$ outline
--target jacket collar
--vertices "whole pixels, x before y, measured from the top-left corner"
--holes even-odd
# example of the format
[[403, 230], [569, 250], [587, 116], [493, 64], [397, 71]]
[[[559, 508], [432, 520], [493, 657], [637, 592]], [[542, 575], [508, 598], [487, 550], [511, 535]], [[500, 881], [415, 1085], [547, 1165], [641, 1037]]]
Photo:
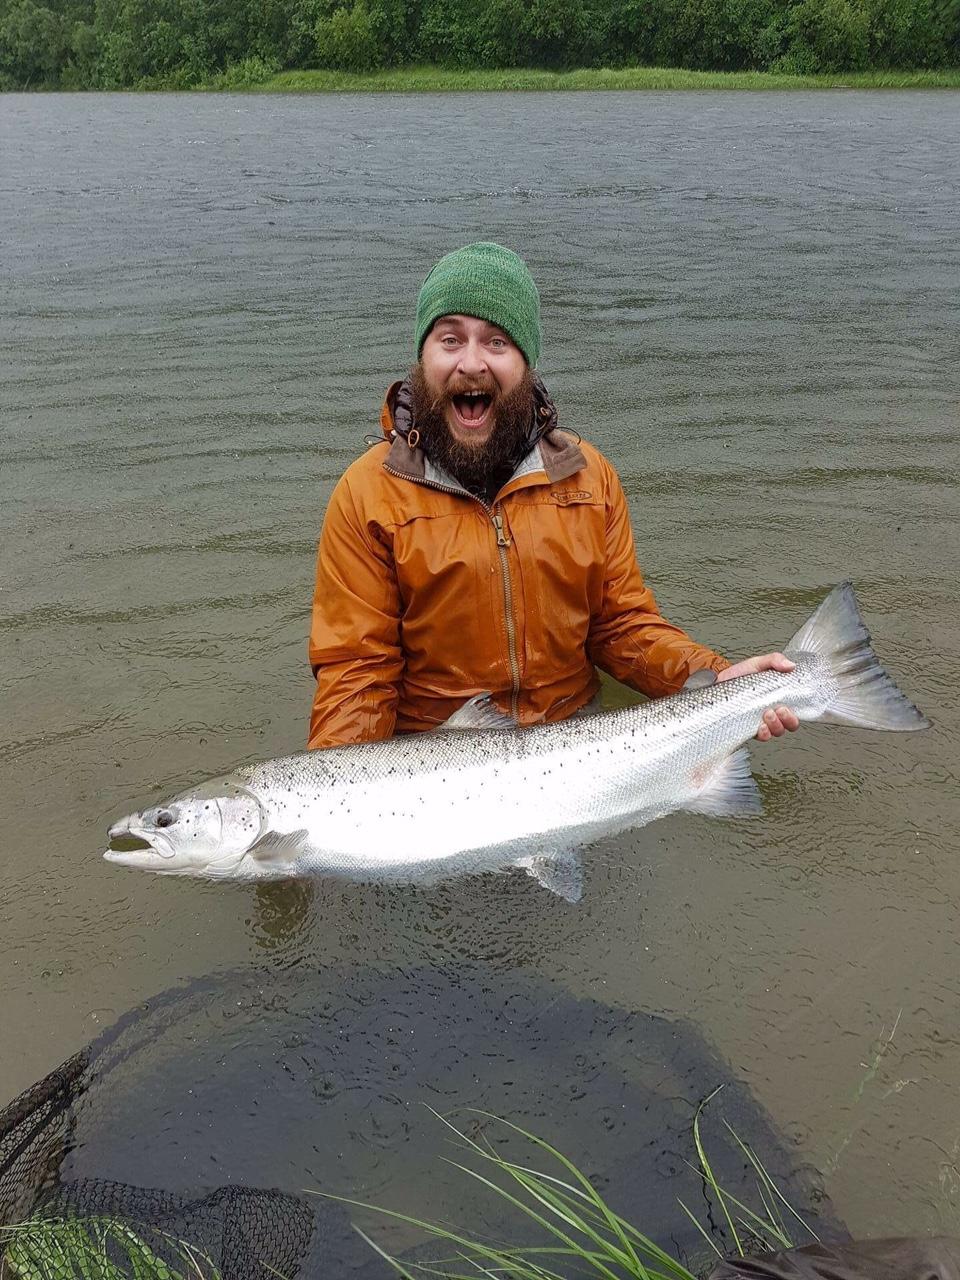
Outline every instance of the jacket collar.
[[[551, 484], [568, 478], [586, 466], [586, 459], [575, 437], [559, 428], [556, 408], [539, 376], [535, 375], [536, 425], [532, 432], [532, 447], [516, 468], [508, 483], [529, 478], [531, 483], [539, 483], [537, 477], [542, 474], [545, 482]], [[411, 480], [460, 489], [460, 484], [433, 465], [416, 442], [410, 444], [408, 437], [414, 430], [410, 382], [398, 380], [389, 387], [381, 413], [381, 429], [391, 446], [383, 465], [391, 472]]]

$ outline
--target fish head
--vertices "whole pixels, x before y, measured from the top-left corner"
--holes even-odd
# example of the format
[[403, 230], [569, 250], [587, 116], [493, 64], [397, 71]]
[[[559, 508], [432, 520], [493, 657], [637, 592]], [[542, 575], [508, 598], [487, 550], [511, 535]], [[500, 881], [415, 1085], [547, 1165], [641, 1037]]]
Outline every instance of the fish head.
[[240, 862], [266, 829], [266, 812], [254, 793], [241, 784], [219, 779], [178, 795], [168, 802], [127, 816], [109, 828], [110, 847], [103, 855], [109, 862], [159, 873], [203, 877], [221, 877], [235, 874]]

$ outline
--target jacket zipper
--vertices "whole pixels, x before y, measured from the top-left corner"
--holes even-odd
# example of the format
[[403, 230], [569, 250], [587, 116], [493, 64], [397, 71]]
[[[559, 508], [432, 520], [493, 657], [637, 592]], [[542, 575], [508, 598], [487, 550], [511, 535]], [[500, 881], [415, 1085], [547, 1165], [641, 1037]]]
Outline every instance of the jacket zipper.
[[508, 647], [508, 657], [511, 675], [511, 716], [517, 722], [519, 713], [520, 669], [517, 651], [516, 630], [513, 608], [513, 592], [507, 550], [511, 544], [511, 538], [504, 528], [503, 517], [497, 506], [491, 507], [481, 499], [463, 489], [458, 489], [424, 478], [414, 477], [391, 468], [384, 462], [384, 470], [397, 477], [443, 492], [471, 499], [479, 504], [489, 516], [495, 529], [500, 564]]
[[517, 651], [512, 586], [507, 551], [511, 542], [509, 535], [504, 530], [503, 517], [495, 507], [490, 514], [497, 536], [497, 546], [500, 559], [510, 667], [512, 680], [511, 713], [514, 720], [518, 721], [518, 707], [520, 687], [520, 672]]

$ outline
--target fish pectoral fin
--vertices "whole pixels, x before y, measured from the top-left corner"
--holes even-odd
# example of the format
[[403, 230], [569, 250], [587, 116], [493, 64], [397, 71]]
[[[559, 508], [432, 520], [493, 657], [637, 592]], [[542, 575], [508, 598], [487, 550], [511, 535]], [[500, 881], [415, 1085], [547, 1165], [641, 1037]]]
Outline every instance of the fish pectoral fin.
[[484, 692], [471, 698], [449, 717], [437, 730], [443, 732], [447, 731], [513, 729], [517, 727], [513, 718], [502, 712], [493, 701], [491, 692]]
[[576, 903], [580, 901], [583, 891], [583, 878], [582, 867], [579, 855], [575, 850], [527, 856], [518, 859], [515, 865], [532, 877], [541, 885], [570, 903]]
[[727, 757], [708, 774], [698, 794], [681, 806], [684, 810], [714, 816], [752, 816], [762, 813], [762, 799], [755, 779], [752, 774], [750, 756], [747, 748], [740, 748]]
[[717, 682], [717, 673], [708, 668], [703, 668], [693, 673], [687, 680], [682, 687], [683, 691], [690, 691], [709, 687]]
[[248, 856], [265, 865], [293, 860], [304, 852], [309, 843], [307, 829], [298, 829], [287, 833], [267, 831], [247, 850]]

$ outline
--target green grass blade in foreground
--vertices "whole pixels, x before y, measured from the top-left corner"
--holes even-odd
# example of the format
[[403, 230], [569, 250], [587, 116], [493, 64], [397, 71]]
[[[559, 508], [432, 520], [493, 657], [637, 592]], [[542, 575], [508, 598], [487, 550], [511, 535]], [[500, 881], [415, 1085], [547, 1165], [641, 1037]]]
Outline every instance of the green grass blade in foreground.
[[382, 1258], [389, 1263], [401, 1278], [401, 1280], [415, 1280], [411, 1273], [407, 1270], [398, 1262], [360, 1229], [355, 1227], [358, 1235]]
[[[535, 1222], [565, 1246], [564, 1253], [589, 1263], [595, 1271], [608, 1280], [620, 1280], [616, 1272], [610, 1269], [608, 1262], [618, 1265], [624, 1265], [626, 1259], [610, 1248], [608, 1243], [594, 1233], [582, 1228], [576, 1216], [560, 1212], [555, 1215], [575, 1231], [580, 1231], [597, 1244], [601, 1252], [593, 1254], [548, 1218], [498, 1184], [466, 1166], [449, 1161], [452, 1166], [480, 1183]], [[631, 1273], [643, 1280], [659, 1280], [644, 1269]], [[536, 1202], [543, 1203], [537, 1194], [526, 1188]], [[475, 1248], [475, 1242], [471, 1242], [471, 1248]]]
[[[399, 1212], [358, 1200], [322, 1192], [308, 1192], [343, 1204], [377, 1213], [423, 1231], [433, 1238], [450, 1243], [468, 1251], [468, 1255], [483, 1258], [506, 1270], [511, 1277], [516, 1276], [518, 1280], [525, 1280], [530, 1276], [542, 1277], [546, 1280], [565, 1280], [561, 1275], [538, 1268], [535, 1272], [524, 1265], [519, 1259], [516, 1251], [505, 1245], [503, 1250], [494, 1248], [433, 1223]], [[451, 1277], [450, 1271], [439, 1272], [433, 1267], [413, 1263], [418, 1271]], [[396, 1260], [391, 1258], [394, 1267], [401, 1265]]]
[[546, 1152], [574, 1177], [579, 1186], [574, 1186], [552, 1175], [517, 1164], [501, 1157], [489, 1146], [485, 1148], [459, 1131], [444, 1117], [435, 1112], [438, 1118], [473, 1151], [515, 1177], [519, 1174], [535, 1179], [542, 1190], [549, 1183], [584, 1201], [586, 1207], [578, 1206], [578, 1219], [603, 1223], [615, 1233], [637, 1271], [630, 1273], [644, 1275], [643, 1264], [633, 1248], [628, 1236], [657, 1264], [668, 1268], [669, 1274], [679, 1280], [686, 1280], [690, 1273], [653, 1241], [614, 1212], [596, 1190], [585, 1174], [567, 1157], [552, 1145], [520, 1126], [488, 1112], [478, 1110], [471, 1112], [494, 1122], [522, 1136], [524, 1140]]
[[[746, 1256], [744, 1248], [734, 1223], [731, 1206], [739, 1211], [738, 1219], [743, 1228], [756, 1234], [765, 1246], [775, 1245], [788, 1248], [794, 1245], [777, 1213], [771, 1212], [762, 1190], [758, 1189], [763, 1213], [757, 1213], [744, 1202], [722, 1187], [716, 1178], [710, 1165], [700, 1133], [700, 1121], [704, 1109], [723, 1087], [722, 1084], [712, 1091], [698, 1106], [693, 1123], [693, 1133], [702, 1175], [719, 1202], [739, 1255]], [[728, 1125], [728, 1129], [760, 1178], [762, 1186], [775, 1190], [785, 1205], [789, 1203], [780, 1194], [761, 1163]]]
[[702, 1224], [693, 1212], [686, 1204], [683, 1200], [678, 1198], [678, 1203], [680, 1207], [703, 1238], [706, 1243], [718, 1258], [722, 1259], [724, 1255], [722, 1251], [712, 1239]]
[[[578, 1180], [580, 1187], [573, 1187], [563, 1181], [508, 1161], [499, 1161], [500, 1165], [532, 1195], [536, 1196], [559, 1214], [562, 1208], [574, 1215], [570, 1220], [576, 1224], [576, 1228], [599, 1244], [603, 1239], [597, 1234], [590, 1232], [588, 1224], [591, 1220], [602, 1223], [615, 1234], [621, 1246], [622, 1256], [636, 1274], [646, 1277], [646, 1270], [618, 1219], [582, 1172], [555, 1148], [518, 1126], [505, 1122], [507, 1126], [522, 1134], [524, 1138], [545, 1150]], [[581, 1196], [590, 1206], [585, 1215], [576, 1213], [574, 1196]], [[497, 1161], [497, 1155], [490, 1146], [486, 1157]], [[563, 1190], [553, 1190], [550, 1184], [554, 1184]]]
[[750, 1146], [742, 1140], [727, 1120], [723, 1122], [728, 1133], [752, 1167], [758, 1178], [758, 1194], [764, 1213], [758, 1214], [742, 1201], [719, 1186], [705, 1158], [704, 1150], [699, 1133], [699, 1120], [702, 1112], [723, 1086], [718, 1086], [698, 1107], [694, 1123], [694, 1134], [703, 1175], [720, 1200], [729, 1224], [728, 1204], [739, 1210], [741, 1225], [759, 1236], [765, 1244], [788, 1248], [794, 1247], [796, 1243], [789, 1233], [777, 1206], [777, 1200], [784, 1206], [813, 1240], [819, 1243], [819, 1237], [784, 1195]]
[[[412, 1280], [411, 1271], [456, 1280], [476, 1280], [477, 1274], [495, 1280], [565, 1280], [553, 1267], [570, 1258], [605, 1280], [696, 1280], [692, 1273], [609, 1206], [578, 1166], [549, 1143], [516, 1124], [488, 1112], [471, 1112], [514, 1133], [558, 1163], [565, 1176], [561, 1177], [499, 1155], [488, 1138], [477, 1142], [435, 1111], [436, 1116], [455, 1136], [459, 1145], [493, 1169], [492, 1177], [451, 1159], [446, 1161], [543, 1229], [554, 1243], [521, 1247], [489, 1243], [403, 1213], [338, 1196], [326, 1197], [389, 1217], [425, 1232], [431, 1238], [455, 1246], [457, 1258], [404, 1266], [378, 1246], [369, 1242], [407, 1280]], [[702, 1112], [720, 1090], [715, 1090], [697, 1106], [692, 1133], [700, 1165], [694, 1167], [720, 1204], [727, 1227], [741, 1257], [746, 1253], [737, 1224], [766, 1247], [792, 1245], [777, 1207], [777, 1199], [806, 1227], [753, 1152], [728, 1124], [728, 1130], [756, 1173], [762, 1212], [757, 1212], [721, 1186], [711, 1166], [700, 1131]], [[715, 1255], [724, 1255], [691, 1210], [680, 1200], [684, 1213], [689, 1217]], [[470, 1271], [451, 1270], [460, 1260], [470, 1266]]]
[[[460, 1247], [474, 1269], [469, 1278], [460, 1273], [441, 1268], [441, 1263], [431, 1265], [411, 1264], [418, 1272], [446, 1277], [450, 1280], [471, 1280], [476, 1274], [476, 1265], [482, 1260], [491, 1263], [511, 1280], [567, 1280], [562, 1274], [537, 1262], [535, 1258], [570, 1258], [589, 1265], [596, 1272], [622, 1280], [624, 1276], [638, 1280], [697, 1280], [692, 1274], [674, 1263], [669, 1272], [652, 1269], [611, 1273], [607, 1264], [610, 1256], [574, 1244], [569, 1247], [532, 1246], [514, 1247], [507, 1245], [496, 1248], [443, 1227], [403, 1213], [364, 1202], [325, 1193], [315, 1193], [341, 1203], [377, 1213], [421, 1230], [431, 1237]], [[541, 1217], [521, 1204], [521, 1210], [541, 1222]], [[402, 1263], [386, 1254], [396, 1269], [403, 1271]], [[485, 1179], [488, 1186], [499, 1193], [502, 1189]], [[550, 1231], [555, 1237], [560, 1238], [560, 1232]]]
[[[500, 1169], [506, 1172], [525, 1190], [532, 1200], [542, 1206], [573, 1231], [584, 1235], [598, 1247], [600, 1253], [592, 1254], [554, 1223], [489, 1179], [485, 1178], [476, 1171], [452, 1161], [448, 1161], [453, 1167], [491, 1189], [564, 1243], [571, 1256], [590, 1257], [594, 1266], [611, 1280], [617, 1280], [617, 1276], [604, 1265], [604, 1258], [617, 1265], [626, 1266], [631, 1262], [630, 1256], [615, 1248], [599, 1233], [593, 1230], [585, 1218], [562, 1197], [544, 1185], [536, 1174], [523, 1172], [497, 1159], [495, 1153], [491, 1158]], [[639, 1275], [640, 1280], [648, 1280], [647, 1272], [636, 1258], [634, 1274]]]
[[[776, 1220], [769, 1215], [764, 1204], [764, 1210], [767, 1216], [757, 1212], [729, 1191], [718, 1186], [715, 1190], [717, 1195], [723, 1195], [723, 1210], [729, 1227], [733, 1229], [731, 1208], [738, 1211], [737, 1218], [746, 1231], [750, 1231], [767, 1249], [773, 1246], [789, 1248], [793, 1246], [793, 1242], [787, 1234], [779, 1228]], [[715, 1186], [697, 1166], [689, 1166], [703, 1177], [711, 1188]], [[738, 1253], [740, 1257], [749, 1256], [738, 1239]], [[691, 1212], [683, 1205], [686, 1211]]]
[[[740, 1137], [725, 1119], [724, 1124], [729, 1133], [754, 1168], [763, 1185], [772, 1197], [780, 1202], [812, 1238], [815, 1242], [819, 1243], [820, 1239], [814, 1230], [788, 1200], [766, 1170], [762, 1163], [749, 1146]], [[786, 1229], [781, 1215], [777, 1212], [777, 1218], [786, 1237]]]
[[[649, 1280], [649, 1274], [632, 1247], [628, 1246], [626, 1250], [618, 1248], [607, 1238], [591, 1227], [588, 1217], [577, 1212], [571, 1201], [545, 1184], [535, 1172], [525, 1173], [512, 1167], [507, 1171], [533, 1199], [542, 1205], [574, 1231], [584, 1236], [596, 1246], [599, 1252], [584, 1251], [583, 1257], [589, 1256], [593, 1264], [606, 1274], [601, 1261], [604, 1257], [614, 1264], [629, 1269], [629, 1274], [638, 1276], [642, 1280]], [[548, 1229], [556, 1230], [551, 1223]], [[577, 1243], [576, 1248], [580, 1252], [581, 1246]], [[565, 1238], [558, 1233], [559, 1238]]]
[[[570, 1184], [506, 1160], [466, 1136], [443, 1117], [438, 1117], [470, 1151], [487, 1161], [519, 1187], [526, 1199], [475, 1170], [453, 1161], [447, 1162], [525, 1215], [563, 1245], [518, 1248], [492, 1247], [429, 1223], [371, 1205], [360, 1206], [420, 1227], [435, 1239], [444, 1240], [466, 1250], [469, 1263], [488, 1262], [505, 1271], [512, 1279], [557, 1278], [557, 1273], [541, 1265], [536, 1259], [570, 1257], [606, 1280], [621, 1280], [624, 1276], [642, 1280], [694, 1280], [690, 1272], [635, 1230], [629, 1229], [638, 1242], [666, 1264], [667, 1270], [645, 1266], [633, 1244], [627, 1238], [628, 1224], [613, 1213], [576, 1165], [547, 1143], [518, 1126], [484, 1112], [477, 1113], [519, 1133], [527, 1141], [552, 1155], [580, 1186]], [[597, 1227], [605, 1227], [610, 1234], [605, 1236]], [[436, 1274], [454, 1274], [426, 1268]], [[581, 1206], [575, 1197], [587, 1202]]]
[[725, 1196], [714, 1174], [706, 1155], [700, 1133], [700, 1119], [704, 1109], [724, 1086], [720, 1085], [701, 1101], [697, 1108], [693, 1123], [693, 1137], [703, 1176], [713, 1191], [719, 1203], [740, 1256], [744, 1256], [744, 1250], [726, 1203]]
[[22, 1223], [0, 1228], [0, 1246], [4, 1265], [20, 1280], [223, 1280], [211, 1260], [194, 1247], [163, 1232], [154, 1233], [157, 1240], [162, 1240], [177, 1260], [177, 1266], [172, 1266], [156, 1253], [145, 1238], [121, 1221], [104, 1217], [36, 1217]]

